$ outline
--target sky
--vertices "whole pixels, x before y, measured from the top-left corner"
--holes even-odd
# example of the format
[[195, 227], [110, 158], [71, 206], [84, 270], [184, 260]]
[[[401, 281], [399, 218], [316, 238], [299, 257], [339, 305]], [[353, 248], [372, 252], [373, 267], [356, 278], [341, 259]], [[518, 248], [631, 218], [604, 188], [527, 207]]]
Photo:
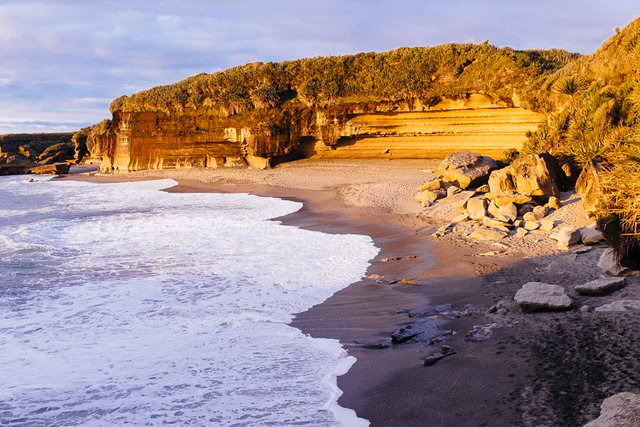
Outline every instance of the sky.
[[202, 72], [210, 73], [254, 61], [277, 62], [307, 57], [352, 54], [360, 52], [384, 51], [407, 46], [432, 46], [452, 42], [488, 42], [499, 47], [508, 46], [517, 49], [559, 48], [584, 54], [593, 53], [618, 27], [623, 28], [640, 14], [640, 0], [368, 0], [49, 0], [0, 0], [0, 133], [73, 131], [110, 117], [109, 104], [115, 98], [159, 85], [172, 83]]

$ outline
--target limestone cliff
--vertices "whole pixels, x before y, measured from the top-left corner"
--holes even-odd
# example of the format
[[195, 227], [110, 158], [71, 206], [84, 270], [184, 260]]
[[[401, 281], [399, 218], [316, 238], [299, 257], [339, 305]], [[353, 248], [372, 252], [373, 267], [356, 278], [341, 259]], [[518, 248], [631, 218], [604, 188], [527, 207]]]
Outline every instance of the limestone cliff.
[[508, 48], [498, 49], [485, 43], [481, 45], [449, 45], [338, 57], [306, 59], [276, 64], [255, 63], [213, 74], [201, 74], [172, 85], [158, 87], [114, 100], [111, 106], [112, 120], [94, 139], [96, 152], [103, 158], [102, 171], [200, 166], [213, 167], [247, 164], [254, 167], [265, 167], [296, 156], [420, 158], [437, 157], [448, 151], [464, 149], [495, 155], [509, 148], [519, 148], [525, 139], [525, 132], [536, 128], [543, 117], [531, 111], [540, 107], [538, 92], [544, 79], [578, 56], [561, 51], [516, 51]]

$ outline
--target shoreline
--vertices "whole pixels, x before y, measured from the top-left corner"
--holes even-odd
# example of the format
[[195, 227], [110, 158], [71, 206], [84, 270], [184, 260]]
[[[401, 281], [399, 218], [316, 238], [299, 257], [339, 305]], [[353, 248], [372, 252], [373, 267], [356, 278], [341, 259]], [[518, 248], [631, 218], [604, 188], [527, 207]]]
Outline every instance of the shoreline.
[[[554, 342], [554, 334], [565, 333], [564, 339], [579, 347], [588, 337], [567, 329], [579, 319], [585, 318], [599, 329], [603, 320], [589, 312], [549, 313], [522, 315], [514, 306], [512, 298], [516, 288], [533, 277], [542, 280], [547, 272], [539, 265], [576, 260], [547, 250], [525, 256], [477, 257], [478, 253], [491, 247], [489, 243], [479, 243], [456, 239], [442, 239], [436, 243], [427, 235], [439, 225], [436, 217], [430, 223], [421, 218], [418, 204], [409, 199], [409, 204], [390, 209], [386, 199], [372, 203], [348, 197], [360, 183], [352, 184], [348, 178], [319, 187], [317, 183], [295, 182], [283, 187], [273, 175], [285, 174], [277, 169], [267, 171], [146, 171], [123, 175], [94, 177], [76, 175], [62, 178], [106, 182], [164, 178], [174, 178], [179, 184], [167, 191], [186, 192], [238, 192], [303, 201], [303, 208], [296, 213], [273, 219], [285, 224], [330, 233], [369, 235], [380, 249], [378, 256], [372, 260], [366, 274], [384, 276], [379, 282], [367, 277], [337, 292], [324, 302], [296, 316], [291, 325], [314, 337], [337, 339], [357, 361], [345, 375], [338, 377], [338, 387], [344, 392], [337, 402], [342, 406], [355, 410], [358, 416], [370, 420], [372, 425], [532, 425], [543, 422], [589, 420], [597, 417], [600, 402], [621, 387], [619, 382], [595, 391], [590, 377], [579, 378], [572, 383], [560, 372], [567, 367], [565, 362], [555, 365], [542, 350], [559, 357], [567, 353], [563, 342]], [[413, 321], [406, 315], [412, 310], [451, 303], [453, 312], [442, 319], [443, 328], [453, 331], [442, 343], [430, 344], [423, 342], [396, 344], [376, 349], [374, 344], [387, 341], [394, 330]], [[496, 325], [491, 338], [481, 342], [465, 341], [465, 336], [475, 325]], [[451, 346], [457, 353], [429, 367], [423, 366], [424, 357], [439, 351], [442, 344]], [[589, 389], [581, 398], [556, 407], [557, 393], [571, 394], [577, 383]], [[292, 175], [324, 173], [325, 162], [302, 162]], [[410, 182], [427, 180], [417, 162], [378, 162], [395, 167], [404, 163], [415, 175]], [[405, 166], [378, 180], [367, 179], [363, 186], [378, 188]], [[490, 314], [487, 309], [499, 301], [505, 301], [506, 310]], [[414, 281], [416, 286], [401, 283], [385, 284], [389, 279]], [[576, 371], [592, 362], [578, 357]], [[595, 273], [592, 268], [575, 273], [587, 277]], [[581, 414], [568, 414], [576, 409], [577, 401], [583, 410]], [[377, 162], [365, 162], [364, 168], [378, 167]], [[631, 352], [640, 355], [640, 344]], [[346, 163], [328, 162], [341, 168]], [[396, 261], [381, 262], [395, 257], [402, 257]], [[624, 336], [623, 321], [618, 332]]]

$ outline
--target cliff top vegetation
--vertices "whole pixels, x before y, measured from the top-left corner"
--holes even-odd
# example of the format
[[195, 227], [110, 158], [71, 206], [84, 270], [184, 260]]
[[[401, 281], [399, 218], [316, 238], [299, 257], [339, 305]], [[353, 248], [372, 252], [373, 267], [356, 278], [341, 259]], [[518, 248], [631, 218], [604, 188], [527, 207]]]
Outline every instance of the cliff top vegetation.
[[411, 99], [420, 99], [427, 103], [437, 103], [442, 97], [459, 98], [469, 93], [483, 93], [510, 104], [515, 93], [524, 104], [533, 109], [544, 109], [538, 98], [538, 90], [548, 76], [580, 56], [557, 49], [519, 51], [509, 48], [497, 48], [485, 42], [479, 45], [469, 44], [449, 44], [433, 47], [402, 48], [382, 53], [362, 53], [355, 55], [310, 58], [278, 63], [252, 63], [212, 74], [200, 74], [171, 85], [161, 86], [115, 99], [110, 106], [110, 112], [182, 112], [189, 109], [231, 115], [263, 108], [273, 108], [288, 104], [298, 104], [303, 107], [350, 103], [395, 101]]

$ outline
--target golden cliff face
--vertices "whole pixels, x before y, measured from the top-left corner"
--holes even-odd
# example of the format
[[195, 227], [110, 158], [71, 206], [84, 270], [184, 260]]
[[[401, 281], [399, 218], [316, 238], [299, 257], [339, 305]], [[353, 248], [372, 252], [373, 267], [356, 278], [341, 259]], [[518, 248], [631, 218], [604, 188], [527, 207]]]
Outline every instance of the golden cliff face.
[[100, 149], [103, 160], [101, 169], [105, 172], [190, 167], [248, 166], [262, 169], [290, 157], [348, 158], [439, 158], [453, 151], [469, 150], [485, 155], [499, 156], [506, 149], [521, 147], [526, 138], [526, 132], [535, 129], [542, 120], [543, 116], [524, 109], [493, 102], [487, 97], [475, 94], [461, 100], [445, 99], [437, 105], [429, 107], [415, 102], [340, 105], [323, 108], [283, 108], [260, 111], [245, 115], [217, 116], [189, 114], [139, 113], [115, 112], [110, 130], [101, 140]]

